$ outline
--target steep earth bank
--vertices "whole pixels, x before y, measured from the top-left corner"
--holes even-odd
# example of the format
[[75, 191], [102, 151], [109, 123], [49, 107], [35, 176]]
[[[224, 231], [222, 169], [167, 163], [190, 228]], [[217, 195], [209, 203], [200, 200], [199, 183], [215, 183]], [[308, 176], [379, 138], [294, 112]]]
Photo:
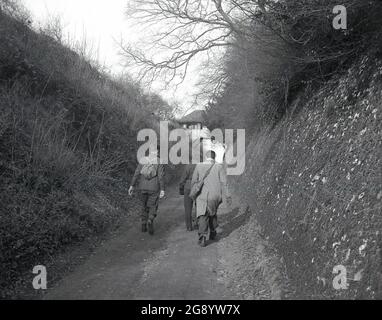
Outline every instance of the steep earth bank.
[[[306, 90], [295, 100], [290, 113], [277, 126], [268, 129], [253, 137], [246, 151], [247, 165], [245, 176], [234, 179], [232, 183], [243, 201], [247, 202], [254, 215], [248, 223], [255, 227], [258, 223], [265, 236], [276, 249], [286, 263], [286, 274], [294, 288], [294, 297], [326, 299], [332, 298], [359, 299], [382, 298], [382, 282], [381, 234], [382, 228], [382, 173], [381, 169], [382, 147], [381, 105], [382, 97], [382, 66], [380, 54], [370, 53], [349, 69], [347, 74], [335, 77], [319, 90]], [[347, 288], [338, 290], [336, 275], [347, 277]]]

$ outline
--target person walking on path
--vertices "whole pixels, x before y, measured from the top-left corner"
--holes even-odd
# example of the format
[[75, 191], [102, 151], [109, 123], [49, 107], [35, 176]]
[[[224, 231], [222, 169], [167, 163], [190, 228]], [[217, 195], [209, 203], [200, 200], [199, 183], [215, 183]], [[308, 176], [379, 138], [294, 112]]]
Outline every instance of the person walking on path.
[[164, 170], [164, 165], [160, 163], [158, 156], [159, 149], [151, 152], [149, 156], [142, 159], [141, 160], [136, 169], [128, 192], [130, 197], [132, 196], [136, 185], [139, 179], [138, 189], [139, 189], [138, 195], [142, 205], [141, 214], [142, 232], [149, 232], [150, 236], [154, 234], [154, 220], [156, 217], [159, 203], [159, 199], [163, 199], [165, 195]]
[[209, 232], [209, 240], [215, 240], [217, 234], [216, 229], [218, 224], [217, 217], [217, 212], [220, 205], [223, 201], [223, 197], [225, 196], [227, 200], [227, 204], [231, 205], [232, 202], [227, 183], [227, 177], [223, 165], [215, 162], [216, 154], [214, 151], [208, 151], [206, 155], [206, 161], [197, 165], [194, 171], [191, 186], [192, 189], [195, 184], [200, 184], [202, 181], [202, 187], [196, 198], [196, 212], [199, 228], [198, 232], [199, 238], [198, 242], [200, 246], [205, 247], [207, 242], [207, 237]]
[[180, 194], [184, 196], [184, 201], [185, 217], [186, 227], [187, 231], [193, 231], [194, 227], [194, 221], [196, 217], [193, 217], [193, 204], [194, 200], [190, 197], [191, 184], [193, 173], [195, 169], [196, 165], [192, 164], [187, 164], [184, 169], [180, 182], [179, 188]]

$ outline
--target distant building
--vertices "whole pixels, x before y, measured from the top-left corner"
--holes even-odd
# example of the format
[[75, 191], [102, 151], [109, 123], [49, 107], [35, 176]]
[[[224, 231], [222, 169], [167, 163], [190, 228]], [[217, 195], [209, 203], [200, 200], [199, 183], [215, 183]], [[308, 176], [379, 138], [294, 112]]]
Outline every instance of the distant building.
[[187, 132], [191, 137], [192, 143], [193, 141], [193, 146], [196, 150], [202, 147], [204, 153], [205, 151], [212, 150], [216, 152], [216, 161], [223, 164], [225, 151], [225, 147], [222, 142], [214, 141], [211, 140], [211, 133], [207, 126], [207, 116], [205, 110], [196, 110], [182, 118], [177, 121]]
[[199, 130], [203, 128], [207, 123], [207, 119], [206, 112], [203, 110], [196, 110], [178, 120], [178, 123], [185, 129], [189, 129], [193, 130], [195, 129]]
[[207, 116], [205, 110], [196, 110], [185, 116], [177, 121], [186, 131], [191, 137], [193, 141], [198, 140], [202, 141], [204, 139], [210, 139], [210, 132], [206, 126], [207, 122]]

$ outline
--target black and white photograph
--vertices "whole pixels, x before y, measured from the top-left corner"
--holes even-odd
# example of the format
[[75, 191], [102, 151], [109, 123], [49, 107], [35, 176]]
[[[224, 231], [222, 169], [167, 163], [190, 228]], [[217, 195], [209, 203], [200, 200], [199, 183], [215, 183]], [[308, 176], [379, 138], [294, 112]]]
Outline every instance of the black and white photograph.
[[382, 0], [0, 0], [0, 309], [2, 302], [102, 300], [123, 301], [137, 319], [220, 318], [239, 319], [246, 313], [252, 314], [259, 302], [266, 300], [382, 300]]

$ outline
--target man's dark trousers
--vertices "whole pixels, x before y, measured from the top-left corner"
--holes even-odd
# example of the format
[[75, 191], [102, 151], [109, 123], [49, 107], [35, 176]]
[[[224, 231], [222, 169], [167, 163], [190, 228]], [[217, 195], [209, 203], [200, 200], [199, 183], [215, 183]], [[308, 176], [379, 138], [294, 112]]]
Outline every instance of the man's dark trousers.
[[146, 224], [149, 220], [154, 221], [154, 220], [157, 215], [158, 206], [159, 202], [159, 192], [146, 191], [142, 191], [139, 193], [142, 206], [141, 214], [141, 218], [142, 224]]
[[198, 217], [199, 233], [199, 239], [200, 241], [203, 237], [207, 239], [208, 231], [210, 232], [210, 238], [211, 240], [215, 239], [216, 235], [217, 234], [216, 229], [218, 225], [217, 217], [217, 213], [211, 215], [207, 208], [206, 214]]
[[192, 200], [189, 196], [190, 190], [186, 189], [185, 188], [184, 197], [184, 202], [185, 214], [186, 228], [191, 231], [193, 228], [192, 210], [193, 208], [193, 198]]

